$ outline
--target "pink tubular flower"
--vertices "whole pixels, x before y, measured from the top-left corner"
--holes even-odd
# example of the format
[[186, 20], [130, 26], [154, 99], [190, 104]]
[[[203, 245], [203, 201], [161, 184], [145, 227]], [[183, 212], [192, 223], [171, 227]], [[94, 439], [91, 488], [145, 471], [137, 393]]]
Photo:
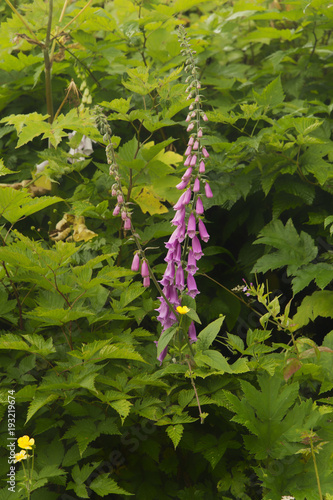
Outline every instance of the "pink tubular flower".
[[122, 195], [120, 193], [117, 197], [117, 202], [120, 204], [124, 203], [124, 199]]
[[194, 138], [195, 137], [191, 136], [188, 142], [188, 146], [192, 146], [194, 142]]
[[198, 150], [199, 145], [199, 141], [197, 140], [196, 139], [193, 145], [193, 150]]
[[196, 264], [196, 260], [194, 256], [193, 250], [190, 250], [188, 254], [188, 262], [187, 264], [186, 271], [190, 274], [194, 275], [198, 269], [197, 265]]
[[206, 114], [204, 113], [202, 117], [204, 121], [206, 121], [207, 123], [208, 119], [208, 118]]
[[205, 226], [205, 225], [202, 220], [199, 220], [198, 226], [199, 230], [199, 234], [202, 241], [207, 242], [209, 242], [208, 241], [210, 237]]
[[195, 236], [196, 232], [196, 220], [194, 215], [193, 212], [189, 216], [187, 228], [187, 233], [190, 238], [192, 238]]
[[157, 359], [161, 362], [160, 363], [161, 365], [163, 361], [167, 354], [168, 350], [168, 346], [166, 346], [162, 351], [158, 357]]
[[195, 257], [197, 261], [198, 260], [203, 256], [203, 252], [202, 251], [200, 242], [197, 236], [193, 236], [195, 237], [192, 240], [192, 249]]
[[[191, 153], [192, 147], [190, 146], [188, 146], [184, 154], [185, 156], [189, 156]], [[193, 148], [196, 149], [198, 148]]]
[[139, 271], [140, 267], [140, 257], [138, 253], [136, 252], [134, 255], [132, 262], [131, 269], [131, 270], [136, 272]]
[[184, 166], [186, 166], [186, 167], [190, 165], [190, 162], [192, 157], [193, 156], [189, 155], [184, 162]]
[[204, 209], [202, 201], [200, 197], [198, 197], [196, 203], [196, 211], [197, 215], [202, 215], [204, 213]]
[[184, 205], [186, 205], [190, 203], [191, 197], [191, 190], [189, 187], [186, 192], [185, 190], [184, 196], [185, 194], [184, 199]]
[[121, 212], [121, 216], [122, 220], [126, 220], [127, 216], [127, 214], [126, 210], [122, 210]]
[[176, 286], [178, 290], [183, 291], [185, 287], [184, 275], [184, 271], [181, 265], [179, 265], [176, 272], [175, 281], [175, 286]]
[[195, 193], [200, 191], [200, 181], [198, 177], [197, 177], [194, 182], [193, 188], [193, 192], [195, 192]]
[[194, 167], [196, 165], [197, 157], [196, 155], [193, 155], [190, 162], [190, 166]]
[[124, 222], [124, 229], [126, 230], [130, 230], [131, 228], [131, 220], [130, 218], [126, 218]]
[[199, 138], [201, 138], [203, 136], [203, 132], [201, 127], [198, 131], [197, 136]]
[[195, 298], [196, 295], [200, 293], [197, 288], [197, 286], [194, 277], [190, 274], [189, 273], [187, 277], [187, 281], [188, 295], [189, 295], [193, 298]]
[[190, 341], [190, 343], [196, 342], [197, 340], [196, 330], [194, 322], [192, 321], [189, 327], [188, 334]]
[[199, 173], [205, 173], [205, 164], [203, 160], [201, 160], [199, 166]]
[[183, 179], [179, 184], [176, 185], [176, 188], [180, 190], [182, 190], [186, 188], [188, 184], [189, 180], [184, 181]]
[[148, 277], [149, 277], [149, 270], [148, 265], [146, 260], [144, 260], [142, 261], [141, 270], [141, 275], [143, 278]]
[[182, 177], [183, 182], [184, 181], [189, 180], [192, 174], [193, 169], [194, 168], [190, 166], [185, 172]]
[[149, 287], [150, 285], [150, 277], [148, 276], [146, 277], [144, 277], [143, 282], [143, 286], [145, 287]]
[[192, 131], [194, 127], [194, 123], [192, 122], [188, 125], [187, 129], [187, 133], [188, 132]]
[[208, 158], [209, 156], [209, 154], [206, 148], [204, 146], [202, 149], [202, 153], [205, 158]]
[[207, 198], [212, 198], [213, 196], [213, 195], [212, 191], [208, 182], [206, 182], [205, 185], [205, 193]]
[[120, 206], [121, 205], [117, 204], [114, 209], [113, 212], [113, 216], [115, 216], [119, 215], [120, 211]]
[[184, 223], [185, 219], [185, 207], [182, 208], [176, 211], [176, 215], [174, 217], [171, 221], [171, 224], [175, 226], [181, 225]]

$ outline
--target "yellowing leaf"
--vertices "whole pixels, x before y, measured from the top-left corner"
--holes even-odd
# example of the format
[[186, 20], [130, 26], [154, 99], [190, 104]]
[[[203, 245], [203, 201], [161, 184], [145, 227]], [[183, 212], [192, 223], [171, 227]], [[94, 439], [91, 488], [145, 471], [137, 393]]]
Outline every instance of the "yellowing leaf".
[[132, 192], [133, 197], [135, 201], [140, 207], [143, 213], [149, 212], [150, 215], [166, 213], [169, 211], [161, 202], [161, 198], [155, 194], [150, 186], [146, 187], [138, 188]]
[[34, 186], [50, 191], [51, 189], [51, 182], [49, 178], [47, 176], [43, 175], [35, 180], [34, 181]]

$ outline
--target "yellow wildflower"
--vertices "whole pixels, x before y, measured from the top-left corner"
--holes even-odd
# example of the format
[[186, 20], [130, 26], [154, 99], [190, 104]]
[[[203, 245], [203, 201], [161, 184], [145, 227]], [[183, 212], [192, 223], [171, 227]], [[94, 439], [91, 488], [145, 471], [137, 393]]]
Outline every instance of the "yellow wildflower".
[[14, 463], [20, 462], [21, 460], [26, 459], [27, 459], [28, 456], [25, 450], [21, 450], [20, 452], [15, 454], [15, 459]]
[[33, 447], [35, 443], [35, 440], [32, 438], [28, 438], [30, 437], [26, 435], [25, 436], [18, 438], [17, 442], [19, 447], [25, 449], [32, 449], [32, 445]]
[[189, 312], [191, 310], [186, 306], [178, 306], [176, 309], [179, 314], [185, 314]]

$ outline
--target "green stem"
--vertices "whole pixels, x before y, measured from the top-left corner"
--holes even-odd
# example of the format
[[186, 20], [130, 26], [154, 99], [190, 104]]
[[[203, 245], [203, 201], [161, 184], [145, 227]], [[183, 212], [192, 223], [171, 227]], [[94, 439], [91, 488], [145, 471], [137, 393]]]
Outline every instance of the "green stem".
[[202, 412], [199, 398], [195, 384], [192, 374], [191, 365], [190, 366], [190, 362], [187, 358], [187, 363], [188, 365], [191, 382], [193, 388], [195, 393], [195, 396], [197, 401], [199, 412], [201, 425], [202, 424], [204, 423], [204, 418]]
[[48, 121], [51, 125], [53, 122], [53, 101], [52, 96], [51, 73], [51, 69], [52, 65], [49, 54], [50, 39], [51, 33], [52, 22], [53, 8], [53, 0], [49, 0], [49, 8], [48, 23], [45, 43], [45, 47], [43, 51], [44, 56], [45, 74], [45, 88], [46, 96], [47, 112], [49, 116]]
[[319, 498], [321, 500], [323, 500], [323, 496], [322, 496], [320, 480], [317, 466], [316, 461], [315, 454], [313, 446], [312, 436], [310, 434], [310, 444], [311, 450], [314, 466], [317, 483], [318, 488]]

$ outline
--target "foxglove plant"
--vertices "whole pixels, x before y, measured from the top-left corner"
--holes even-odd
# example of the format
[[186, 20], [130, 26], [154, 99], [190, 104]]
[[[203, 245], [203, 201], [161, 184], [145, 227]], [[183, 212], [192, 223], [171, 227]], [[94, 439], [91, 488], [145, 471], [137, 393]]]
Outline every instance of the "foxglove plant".
[[[204, 214], [203, 197], [209, 198], [213, 196], [210, 186], [205, 177], [205, 162], [209, 155], [208, 151], [202, 143], [203, 134], [202, 121], [207, 122], [208, 118], [202, 109], [200, 92], [201, 86], [197, 69], [194, 58], [196, 52], [190, 48], [185, 29], [180, 25], [179, 30], [179, 41], [182, 48], [181, 54], [186, 57], [185, 70], [189, 75], [186, 80], [187, 86], [186, 90], [187, 100], [191, 101], [186, 121], [188, 123], [187, 130], [190, 134], [186, 150], [184, 154], [185, 158], [184, 165], [187, 169], [182, 177], [181, 181], [176, 187], [180, 190], [185, 190], [173, 207], [176, 213], [171, 223], [176, 228], [165, 245], [168, 251], [165, 260], [167, 264], [166, 270], [160, 283], [163, 287], [163, 295], [159, 297], [160, 305], [157, 310], [159, 314], [157, 318], [162, 326], [162, 333], [178, 321], [173, 309], [167, 306], [165, 298], [177, 309], [181, 303], [180, 295], [185, 293], [194, 298], [199, 293], [194, 276], [198, 268], [197, 263], [203, 254], [200, 240], [204, 242], [208, 241], [209, 235], [202, 219]], [[192, 321], [188, 333], [191, 342], [196, 340], [195, 326]], [[162, 362], [167, 352], [167, 346], [157, 358]]]

